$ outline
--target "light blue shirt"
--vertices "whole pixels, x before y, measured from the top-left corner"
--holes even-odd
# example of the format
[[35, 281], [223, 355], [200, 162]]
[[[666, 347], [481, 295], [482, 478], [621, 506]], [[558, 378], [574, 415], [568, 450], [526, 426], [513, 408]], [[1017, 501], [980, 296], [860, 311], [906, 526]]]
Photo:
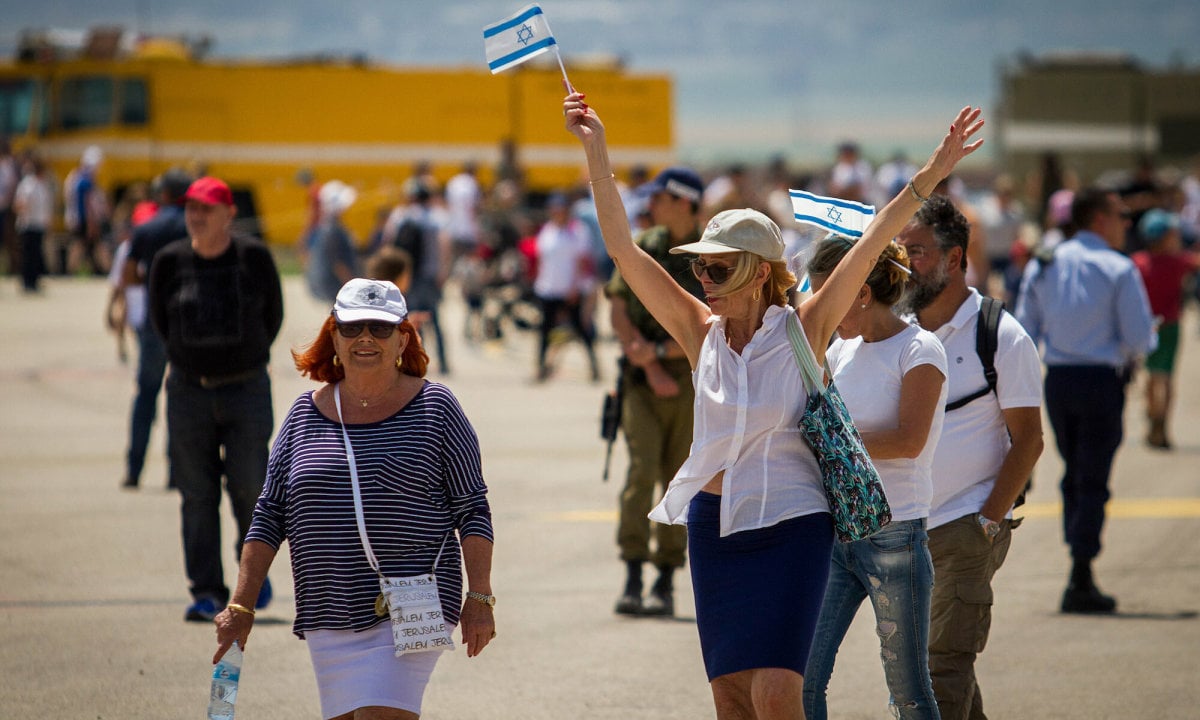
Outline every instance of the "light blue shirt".
[[1138, 271], [1130, 259], [1109, 247], [1100, 236], [1088, 231], [1082, 231], [1055, 249], [1053, 259], [1048, 265], [1033, 261], [1027, 264], [1015, 315], [1037, 345], [1043, 345], [1043, 358], [1046, 365], [1100, 365], [1120, 367], [1152, 351], [1157, 341], [1147, 295]]

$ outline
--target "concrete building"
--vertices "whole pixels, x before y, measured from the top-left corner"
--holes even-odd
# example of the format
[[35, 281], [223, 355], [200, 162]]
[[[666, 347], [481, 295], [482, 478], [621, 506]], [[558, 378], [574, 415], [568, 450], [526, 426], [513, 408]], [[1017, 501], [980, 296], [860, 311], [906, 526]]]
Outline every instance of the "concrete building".
[[1188, 167], [1195, 156], [1200, 155], [1200, 67], [1147, 68], [1128, 55], [1096, 53], [1056, 54], [1037, 57], [1023, 55], [1001, 64], [997, 140], [999, 165], [1018, 178], [1036, 171], [1046, 153], [1057, 153], [1063, 167], [1073, 170], [1086, 184], [1107, 171], [1133, 169], [1141, 158], [1147, 158], [1157, 167]]

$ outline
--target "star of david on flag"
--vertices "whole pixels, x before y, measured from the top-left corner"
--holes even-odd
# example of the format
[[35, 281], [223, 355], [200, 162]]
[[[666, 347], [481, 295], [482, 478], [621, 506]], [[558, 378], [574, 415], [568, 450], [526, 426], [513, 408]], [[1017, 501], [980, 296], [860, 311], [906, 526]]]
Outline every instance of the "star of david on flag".
[[790, 190], [789, 193], [796, 221], [814, 226], [852, 238], [860, 238], [875, 216], [875, 206], [840, 199], [820, 196], [800, 190]]
[[483, 32], [486, 60], [490, 71], [495, 74], [526, 61], [552, 48], [556, 43], [541, 8], [536, 4], [531, 4], [506, 19], [484, 28]]

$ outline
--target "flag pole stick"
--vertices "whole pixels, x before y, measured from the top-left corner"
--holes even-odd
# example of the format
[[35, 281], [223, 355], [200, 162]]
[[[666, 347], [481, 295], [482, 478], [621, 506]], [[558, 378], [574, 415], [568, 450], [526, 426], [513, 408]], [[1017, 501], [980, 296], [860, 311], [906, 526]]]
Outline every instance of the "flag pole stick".
[[554, 45], [554, 50], [563, 78], [564, 82], [567, 86], [568, 94], [573, 94], [575, 91], [568, 78], [562, 58], [557, 44]]

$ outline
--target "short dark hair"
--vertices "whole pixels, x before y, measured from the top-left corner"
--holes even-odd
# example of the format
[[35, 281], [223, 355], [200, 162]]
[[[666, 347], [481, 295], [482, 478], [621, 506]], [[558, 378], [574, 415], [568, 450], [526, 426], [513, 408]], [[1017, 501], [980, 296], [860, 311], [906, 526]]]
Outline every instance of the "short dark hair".
[[1111, 196], [1115, 193], [1111, 190], [1097, 187], [1089, 187], [1075, 194], [1071, 207], [1071, 216], [1073, 225], [1081, 230], [1089, 228], [1098, 214], [1108, 211], [1110, 207]]
[[967, 266], [967, 250], [969, 242], [970, 228], [966, 217], [958, 210], [947, 196], [934, 194], [924, 203], [914, 216], [914, 222], [931, 228], [939, 249], [945, 252], [956, 247], [962, 250], [960, 269], [965, 271]]
[[394, 282], [399, 278], [408, 276], [412, 270], [413, 263], [411, 255], [405, 250], [392, 246], [385, 246], [369, 259], [367, 265], [367, 276], [373, 279]]
[[194, 179], [191, 175], [181, 168], [172, 167], [156, 178], [160, 182], [159, 189], [165, 201], [169, 204], [177, 204], [182, 205], [187, 191]]

